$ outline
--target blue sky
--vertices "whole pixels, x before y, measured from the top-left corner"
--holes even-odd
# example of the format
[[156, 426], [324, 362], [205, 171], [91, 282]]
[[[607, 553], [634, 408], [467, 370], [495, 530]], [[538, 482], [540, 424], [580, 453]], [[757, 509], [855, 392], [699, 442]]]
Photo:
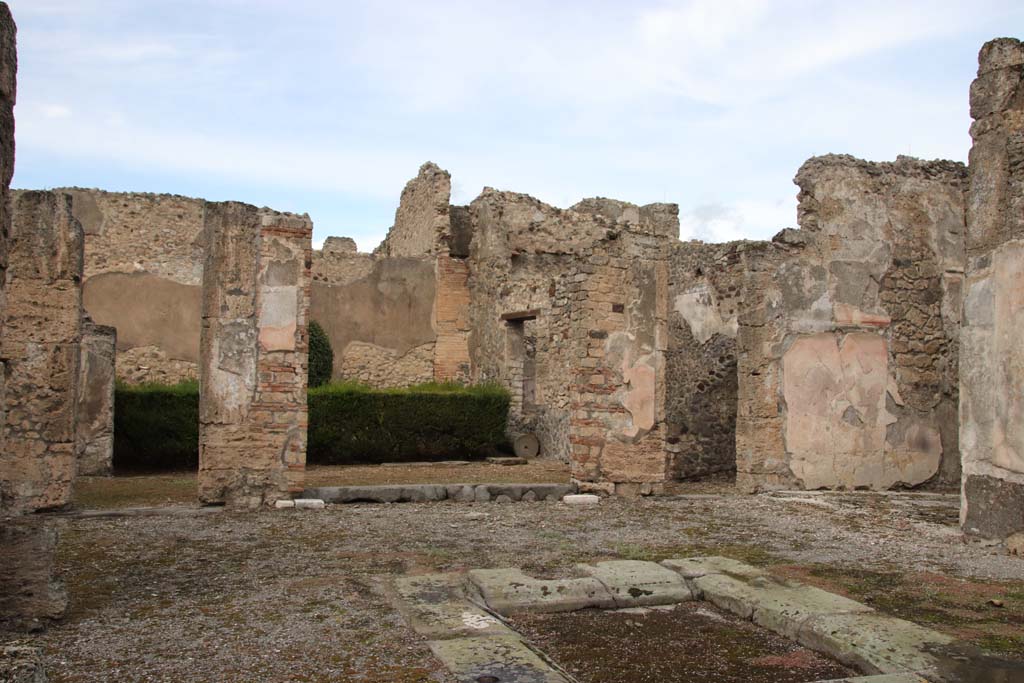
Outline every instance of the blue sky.
[[317, 243], [330, 235], [352, 235], [363, 251], [374, 248], [391, 224], [401, 189], [423, 161], [432, 160], [453, 174], [453, 202], [468, 203], [485, 186], [524, 192], [561, 207], [594, 195], [639, 202], [670, 201], [680, 204], [682, 236], [714, 241], [767, 237], [795, 222], [795, 171], [808, 156], [834, 152], [887, 161], [900, 154], [965, 161], [970, 144], [967, 94], [981, 44], [994, 36], [1024, 36], [1024, 4], [1017, 0], [808, 2], [791, 0], [695, 0], [675, 2], [536, 1], [364, 2], [301, 0], [9, 0], [20, 33], [15, 187], [41, 188], [72, 185], [239, 200], [312, 215]]

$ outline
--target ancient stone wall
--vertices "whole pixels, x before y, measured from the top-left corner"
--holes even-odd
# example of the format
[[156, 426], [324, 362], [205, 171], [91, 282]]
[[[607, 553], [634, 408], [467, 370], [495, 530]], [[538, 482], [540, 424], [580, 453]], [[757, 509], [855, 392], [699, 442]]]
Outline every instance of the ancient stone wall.
[[64, 507], [69, 501], [75, 470], [75, 424], [82, 317], [82, 230], [71, 211], [71, 196], [58, 192], [20, 192], [14, 203], [5, 284], [6, 302], [0, 339], [0, 356], [6, 361], [5, 416], [0, 442], [0, 507], [18, 512]]
[[74, 212], [85, 232], [84, 303], [87, 312], [97, 324], [115, 327], [118, 333], [118, 375], [130, 383], [150, 382], [171, 383], [197, 377], [199, 342], [200, 298], [203, 258], [203, 200], [174, 195], [141, 193], [117, 193], [81, 188], [64, 188], [64, 192], [72, 195]]
[[444, 255], [449, 253], [452, 240], [449, 206], [451, 187], [450, 174], [430, 161], [422, 165], [416, 178], [409, 181], [403, 190], [399, 206], [396, 211], [395, 222], [385, 239], [374, 252], [379, 255], [398, 257], [414, 257]]
[[1024, 342], [1024, 125], [1024, 44], [1015, 39], [997, 39], [986, 44], [980, 52], [978, 75], [970, 89], [973, 146], [970, 153], [970, 180], [967, 205], [967, 275], [963, 308], [962, 352], [960, 358], [960, 444], [963, 460], [961, 521], [965, 532], [1004, 540], [1024, 554]]
[[275, 213], [239, 203], [207, 203], [201, 353], [199, 500], [249, 508], [269, 504], [303, 490], [307, 417], [306, 396], [312, 224], [307, 217]]
[[736, 470], [735, 439], [737, 394], [736, 343], [739, 310], [742, 303], [746, 263], [745, 254], [754, 244], [746, 242], [713, 244], [691, 241], [674, 244], [669, 262], [669, 329], [666, 356], [666, 441], [674, 456], [669, 466], [672, 479], [683, 479]]
[[902, 157], [895, 163], [870, 163], [833, 155], [806, 161], [794, 181], [800, 186], [798, 218], [802, 230], [785, 230], [752, 259], [747, 271], [739, 331], [737, 447], [738, 484], [747, 489], [775, 487], [883, 488], [921, 484], [933, 479], [954, 483], [959, 475], [956, 425], [959, 306], [963, 276], [964, 166], [950, 162], [925, 162]]
[[116, 331], [113, 327], [98, 325], [86, 317], [83, 323], [80, 351], [79, 386], [76, 410], [76, 423], [75, 454], [78, 475], [108, 475], [112, 473], [114, 425]]
[[641, 207], [606, 199], [585, 200], [567, 210], [556, 209], [526, 195], [487, 189], [468, 207], [472, 223], [470, 293], [470, 348], [475, 379], [500, 381], [513, 393], [510, 433], [534, 432], [540, 441], [542, 455], [572, 462], [573, 477], [589, 487], [617, 493], [652, 492], [665, 481], [667, 470], [663, 434], [664, 396], [664, 352], [667, 341], [667, 249], [679, 233], [676, 207], [668, 205]]

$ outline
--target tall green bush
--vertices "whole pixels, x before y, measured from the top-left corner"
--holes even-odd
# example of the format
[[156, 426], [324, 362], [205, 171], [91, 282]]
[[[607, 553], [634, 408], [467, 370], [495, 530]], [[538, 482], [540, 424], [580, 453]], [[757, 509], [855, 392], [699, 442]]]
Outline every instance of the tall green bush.
[[376, 390], [352, 383], [330, 385], [310, 390], [307, 462], [315, 464], [368, 463], [481, 457], [493, 454], [505, 441], [505, 430], [510, 397], [506, 389], [496, 385], [465, 386], [441, 384], [427, 384], [404, 389]]
[[[484, 457], [506, 446], [505, 430], [509, 403], [509, 392], [497, 385], [466, 386], [430, 383], [402, 389], [376, 390], [352, 382], [322, 386], [308, 390], [309, 412], [307, 463], [316, 464], [339, 464]], [[130, 386], [118, 384], [115, 394], [114, 466], [116, 470], [152, 470], [195, 469], [198, 465], [198, 383], [193, 381], [171, 386], [151, 385]]]
[[323, 386], [330, 381], [333, 370], [333, 352], [330, 341], [326, 333], [317, 321], [311, 321], [308, 328], [309, 340], [308, 371], [308, 386], [312, 388]]
[[113, 464], [116, 470], [161, 470], [194, 469], [198, 467], [199, 385], [195, 380], [172, 385], [148, 384], [131, 386], [118, 383], [115, 390]]

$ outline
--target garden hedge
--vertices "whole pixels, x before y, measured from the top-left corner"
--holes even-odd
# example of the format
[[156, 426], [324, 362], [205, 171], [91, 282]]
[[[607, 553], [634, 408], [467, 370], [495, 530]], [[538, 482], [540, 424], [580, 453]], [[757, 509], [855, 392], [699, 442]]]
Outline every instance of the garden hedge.
[[196, 469], [198, 465], [199, 386], [197, 381], [189, 381], [174, 385], [147, 384], [131, 386], [118, 384], [115, 389], [113, 463], [115, 470], [169, 470]]
[[[452, 384], [425, 384], [403, 389], [376, 390], [352, 382], [311, 388], [308, 393], [309, 411], [307, 462], [311, 464], [349, 464], [485, 457], [507, 447], [505, 432], [509, 402], [509, 392], [497, 385], [464, 386]], [[193, 469], [198, 466], [198, 383], [190, 382], [172, 386], [154, 385], [130, 386], [120, 385], [116, 388], [115, 409], [114, 467], [118, 470]]]
[[403, 389], [375, 390], [356, 384], [346, 383], [329, 385], [309, 390], [309, 420], [307, 462], [314, 464], [370, 463], [441, 459], [464, 459], [491, 455], [506, 443], [505, 430], [509, 405], [509, 394], [504, 388], [492, 384], [467, 387], [451, 384], [425, 384]]

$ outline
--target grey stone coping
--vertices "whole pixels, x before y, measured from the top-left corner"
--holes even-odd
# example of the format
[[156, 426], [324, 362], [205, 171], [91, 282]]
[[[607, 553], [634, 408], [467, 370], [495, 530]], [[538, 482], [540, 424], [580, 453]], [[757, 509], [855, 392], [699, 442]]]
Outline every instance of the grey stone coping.
[[511, 502], [556, 501], [576, 490], [573, 484], [538, 483], [510, 484], [437, 484], [315, 487], [304, 490], [301, 497], [321, 499], [328, 504], [364, 502], [377, 503], [424, 502], [451, 500], [462, 502]]
[[476, 683], [482, 676], [515, 683], [565, 683], [570, 679], [533, 650], [500, 617], [519, 612], [561, 612], [588, 608], [628, 609], [669, 605], [700, 598], [861, 671], [865, 675], [839, 680], [831, 683], [926, 683], [941, 663], [933, 652], [954, 642], [953, 638], [910, 622], [884, 615], [863, 604], [800, 582], [779, 580], [750, 565], [725, 557], [699, 557], [667, 560], [662, 563], [623, 560], [576, 565], [577, 578], [547, 580], [532, 578], [516, 568], [478, 569], [464, 574], [439, 574], [399, 578], [392, 582], [392, 600], [415, 632], [431, 640], [429, 646], [461, 682]]

